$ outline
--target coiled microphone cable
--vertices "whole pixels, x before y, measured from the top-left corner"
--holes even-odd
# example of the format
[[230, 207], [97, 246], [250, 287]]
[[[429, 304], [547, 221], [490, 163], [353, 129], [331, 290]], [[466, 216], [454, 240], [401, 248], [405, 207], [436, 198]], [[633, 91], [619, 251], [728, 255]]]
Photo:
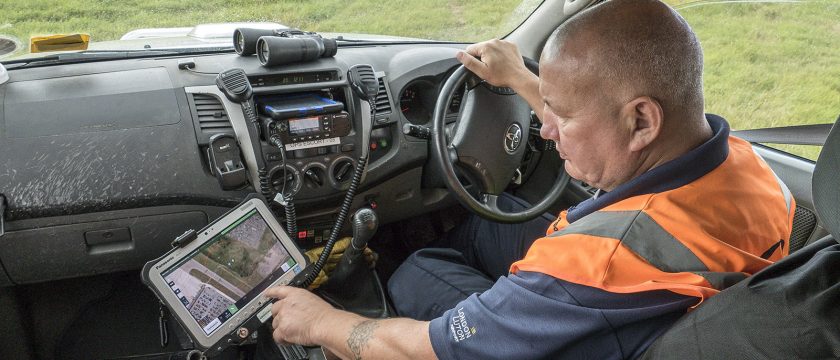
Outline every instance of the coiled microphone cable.
[[363, 143], [362, 154], [357, 160], [352, 179], [339, 209], [338, 215], [331, 231], [330, 236], [323, 250], [318, 259], [313, 265], [308, 267], [292, 281], [292, 285], [307, 289], [317, 277], [327, 261], [337, 240], [343, 224], [349, 214], [353, 199], [363, 176], [369, 156], [369, 141], [375, 119], [376, 111], [375, 100], [378, 90], [378, 83], [375, 77], [373, 69], [370, 65], [357, 65], [348, 70], [348, 77], [351, 87], [359, 98], [367, 103], [370, 108], [370, 123], [363, 123], [362, 139]]
[[[302, 278], [298, 277], [296, 280], [300, 279], [301, 283], [293, 285], [303, 288], [308, 288], [317, 277], [321, 270], [326, 264], [334, 246], [337, 241], [342, 226], [347, 217], [354, 197], [366, 167], [369, 154], [365, 153], [358, 158], [351, 181], [339, 210], [336, 220], [331, 230], [330, 236], [321, 254], [316, 262], [305, 270], [306, 274]], [[371, 119], [373, 119], [375, 114], [375, 107], [371, 107]]]
[[280, 191], [275, 194], [273, 203], [278, 203], [284, 207], [285, 213], [287, 232], [290, 237], [297, 233], [296, 211], [293, 200], [293, 194], [285, 194], [287, 178], [286, 159], [285, 148], [279, 135], [270, 135], [269, 142], [280, 150], [281, 158], [281, 165], [283, 173], [283, 184]]

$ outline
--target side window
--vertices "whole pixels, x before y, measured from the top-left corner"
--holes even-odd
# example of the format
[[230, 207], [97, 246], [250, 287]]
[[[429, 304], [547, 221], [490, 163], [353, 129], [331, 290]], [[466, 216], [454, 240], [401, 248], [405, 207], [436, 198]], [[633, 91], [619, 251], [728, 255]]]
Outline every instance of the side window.
[[[724, 116], [730, 123], [733, 130], [743, 130], [817, 124], [834, 123], [840, 112], [840, 1], [693, 1], [665, 0], [683, 16], [696, 32], [704, 50], [704, 79], [706, 111]], [[815, 161], [821, 146], [796, 145], [770, 143], [766, 145]]]

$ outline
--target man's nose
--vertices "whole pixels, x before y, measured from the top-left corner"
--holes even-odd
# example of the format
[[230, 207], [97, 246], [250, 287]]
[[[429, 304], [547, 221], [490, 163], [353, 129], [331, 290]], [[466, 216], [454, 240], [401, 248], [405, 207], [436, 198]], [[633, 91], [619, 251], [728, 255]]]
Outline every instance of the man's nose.
[[550, 140], [556, 140], [557, 136], [557, 128], [553, 125], [551, 121], [544, 121], [541, 127], [540, 132], [540, 136], [545, 139]]

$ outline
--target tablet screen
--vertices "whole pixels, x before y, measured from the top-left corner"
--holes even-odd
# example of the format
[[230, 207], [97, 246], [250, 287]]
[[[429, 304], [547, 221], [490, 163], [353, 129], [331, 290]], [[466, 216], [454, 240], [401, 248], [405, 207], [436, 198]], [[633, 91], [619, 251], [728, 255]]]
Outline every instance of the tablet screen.
[[184, 259], [162, 273], [165, 281], [191, 315], [207, 335], [211, 334], [282, 275], [290, 271], [300, 272], [300, 267], [282, 245], [261, 215], [254, 209], [230, 225], [205, 244], [191, 253]]

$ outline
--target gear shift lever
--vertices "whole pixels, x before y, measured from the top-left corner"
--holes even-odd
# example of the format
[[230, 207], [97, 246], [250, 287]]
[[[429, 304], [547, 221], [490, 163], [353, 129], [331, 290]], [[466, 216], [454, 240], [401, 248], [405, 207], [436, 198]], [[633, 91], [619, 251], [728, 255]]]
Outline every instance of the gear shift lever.
[[369, 317], [379, 318], [388, 316], [389, 312], [386, 297], [381, 283], [375, 271], [369, 267], [365, 259], [364, 250], [368, 242], [376, 233], [378, 226], [378, 220], [375, 212], [368, 208], [362, 208], [355, 212], [352, 217], [353, 237], [335, 268], [324, 285], [318, 289], [324, 298], [343, 309]]
[[[351, 242], [351, 246], [354, 252], [361, 252], [366, 247], [368, 242], [376, 232], [378, 228], [378, 219], [376, 214], [371, 208], [361, 208], [355, 212], [352, 218], [353, 233], [353, 237]], [[348, 254], [347, 250], [344, 254]]]
[[362, 271], [367, 271], [365, 260], [363, 255], [363, 251], [369, 241], [376, 232], [378, 225], [378, 219], [375, 212], [371, 209], [367, 208], [361, 208], [354, 213], [352, 217], [353, 237], [350, 244], [344, 252], [338, 264], [329, 277], [329, 282], [334, 285], [341, 286], [340, 284], [352, 286], [354, 277]]

